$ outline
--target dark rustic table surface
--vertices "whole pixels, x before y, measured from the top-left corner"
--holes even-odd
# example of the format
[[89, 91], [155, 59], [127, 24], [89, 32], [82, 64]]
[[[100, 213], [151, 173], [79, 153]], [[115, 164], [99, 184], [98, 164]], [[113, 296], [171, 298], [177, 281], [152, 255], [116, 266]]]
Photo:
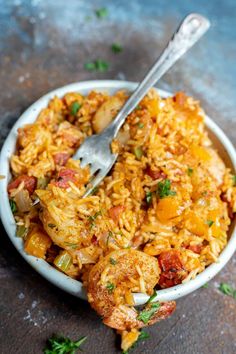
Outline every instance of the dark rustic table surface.
[[[211, 20], [212, 26], [207, 34], [160, 82], [158, 86], [171, 91], [183, 90], [201, 100], [203, 107], [225, 131], [235, 144], [236, 100], [236, 28], [236, 0], [202, 0], [194, 1], [138, 0], [103, 1], [49, 0], [0, 0], [0, 87], [0, 143], [2, 144], [10, 128], [23, 111], [42, 95], [53, 89], [72, 82], [95, 79], [115, 79], [140, 80], [146, 70], [158, 55], [183, 16], [190, 12], [199, 12], [205, 15]], [[36, 273], [20, 256], [10, 242], [1, 225], [0, 268], [0, 353], [25, 354], [41, 353], [46, 339], [54, 333], [61, 333], [74, 339], [83, 335], [89, 336], [83, 348], [86, 353], [119, 353], [114, 332], [102, 325], [101, 321], [87, 303], [69, 295], [53, 286]], [[184, 353], [199, 354], [219, 353], [232, 354], [236, 352], [236, 300], [219, 292], [218, 287], [221, 282], [227, 282], [236, 288], [236, 257], [234, 257], [217, 277], [211, 281], [208, 289], [202, 288], [177, 302], [177, 310], [171, 318], [148, 329], [151, 339], [136, 348], [136, 353], [180, 354]], [[109, 71], [102, 73], [84, 71], [84, 63], [99, 58], [110, 63]], [[102, 7], [108, 8], [108, 17], [99, 19], [95, 16], [95, 10]], [[120, 42], [124, 50], [116, 55], [111, 50], [112, 42]]]

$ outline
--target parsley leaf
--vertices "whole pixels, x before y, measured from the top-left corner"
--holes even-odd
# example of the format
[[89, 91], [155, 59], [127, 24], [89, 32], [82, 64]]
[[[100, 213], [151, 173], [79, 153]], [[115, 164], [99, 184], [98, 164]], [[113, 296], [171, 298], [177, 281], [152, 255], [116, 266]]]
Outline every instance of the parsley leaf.
[[119, 53], [123, 50], [122, 46], [118, 43], [113, 43], [111, 47], [112, 51], [116, 54]]
[[95, 222], [94, 222], [97, 218], [98, 216], [102, 214], [101, 211], [96, 212], [93, 216], [88, 216], [88, 219], [90, 224], [90, 228], [94, 227], [95, 226]]
[[233, 175], [232, 178], [233, 182], [233, 186], [236, 186], [236, 175]]
[[94, 71], [105, 72], [109, 69], [109, 65], [106, 61], [99, 59], [98, 59], [93, 62], [89, 62], [85, 63], [84, 68], [89, 71]]
[[17, 211], [17, 207], [15, 201], [12, 199], [9, 200], [11, 210], [14, 215]]
[[105, 8], [99, 8], [101, 9], [97, 9], [95, 12], [96, 16], [101, 19], [102, 18], [104, 18], [108, 16], [108, 10]]
[[146, 201], [148, 205], [150, 205], [152, 201], [153, 193], [151, 191], [147, 191], [149, 192], [146, 192]]
[[138, 125], [138, 128], [142, 129], [144, 126], [144, 124], [140, 122], [136, 125]]
[[142, 341], [150, 338], [150, 335], [146, 332], [142, 330], [140, 333], [138, 338], [134, 344], [127, 350], [122, 352], [122, 354], [128, 354], [128, 353], [130, 350], [135, 348], [138, 343]]
[[140, 312], [137, 318], [137, 319], [142, 321], [145, 324], [149, 323], [148, 322], [156, 312], [161, 306], [159, 302], [156, 302], [151, 304], [150, 308], [145, 310], [145, 309]]
[[165, 179], [163, 182], [159, 182], [158, 185], [157, 189], [157, 193], [161, 199], [166, 197], [168, 196], [172, 196], [176, 195], [176, 192], [171, 190], [171, 181], [169, 179]]
[[235, 300], [236, 298], [236, 289], [233, 289], [233, 287], [226, 283], [221, 283], [219, 287], [219, 289], [223, 294], [233, 297]]
[[117, 262], [114, 258], [110, 257], [110, 262], [112, 265], [116, 265], [117, 263]]
[[108, 282], [106, 286], [107, 289], [109, 294], [112, 294], [115, 288], [115, 285], [113, 283], [109, 282]]
[[207, 220], [206, 222], [209, 227], [211, 227], [214, 223], [215, 222], [211, 220]]
[[77, 102], [73, 102], [71, 106], [71, 115], [75, 116], [81, 107], [82, 106], [81, 104]]
[[209, 284], [207, 283], [206, 283], [201, 287], [204, 288], [209, 288]]
[[76, 341], [72, 341], [69, 337], [65, 337], [54, 336], [48, 340], [46, 348], [44, 350], [44, 354], [75, 354], [76, 349], [77, 349], [81, 350], [80, 346], [81, 348], [82, 343], [84, 343], [87, 338], [88, 337], [82, 337], [80, 338]]
[[52, 228], [52, 229], [56, 227], [56, 225], [52, 223], [50, 223], [49, 222], [48, 227]]
[[187, 172], [188, 176], [192, 176], [193, 173], [193, 169], [189, 167], [187, 170]]
[[65, 242], [65, 245], [73, 249], [79, 248], [78, 247], [78, 243], [75, 243]]

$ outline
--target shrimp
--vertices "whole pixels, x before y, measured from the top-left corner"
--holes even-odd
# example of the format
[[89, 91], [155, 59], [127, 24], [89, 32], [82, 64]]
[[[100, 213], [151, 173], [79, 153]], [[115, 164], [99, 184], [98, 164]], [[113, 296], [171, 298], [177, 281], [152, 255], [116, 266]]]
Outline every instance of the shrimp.
[[103, 258], [94, 266], [90, 272], [88, 282], [88, 299], [92, 308], [96, 310], [103, 318], [103, 322], [110, 327], [121, 331], [125, 330], [129, 330], [133, 328], [141, 328], [145, 326], [150, 325], [160, 320], [165, 318], [173, 312], [175, 308], [175, 302], [163, 303], [159, 303], [153, 312], [153, 303], [147, 304], [143, 311], [149, 311], [152, 307], [152, 313], [148, 321], [142, 321], [138, 311], [133, 307], [134, 303], [132, 300], [132, 292], [142, 292], [151, 295], [155, 286], [159, 282], [160, 270], [157, 259], [140, 251], [129, 249], [115, 251]]

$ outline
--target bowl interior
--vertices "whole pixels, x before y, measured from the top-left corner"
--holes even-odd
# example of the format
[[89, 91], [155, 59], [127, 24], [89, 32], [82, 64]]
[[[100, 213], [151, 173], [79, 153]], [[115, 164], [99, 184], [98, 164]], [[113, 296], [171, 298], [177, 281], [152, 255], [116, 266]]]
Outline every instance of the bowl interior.
[[[55, 90], [47, 94], [41, 98], [26, 110], [14, 125], [5, 142], [2, 149], [0, 159], [0, 174], [7, 178], [0, 180], [0, 214], [2, 222], [9, 237], [16, 248], [27, 262], [38, 272], [50, 282], [69, 293], [83, 299], [86, 299], [86, 293], [81, 282], [77, 281], [58, 271], [45, 261], [28, 255], [24, 252], [22, 240], [15, 236], [16, 228], [14, 219], [9, 204], [7, 192], [7, 184], [11, 177], [9, 166], [9, 158], [14, 153], [17, 134], [17, 129], [25, 124], [34, 122], [40, 112], [56, 94], [60, 98], [67, 92], [76, 91], [86, 95], [90, 90], [107, 91], [111, 94], [118, 90], [124, 89], [132, 92], [136, 87], [138, 83], [119, 81], [102, 81], [90, 81], [71, 84]], [[217, 263], [212, 264], [194, 279], [185, 284], [181, 284], [171, 288], [158, 291], [157, 300], [172, 300], [184, 296], [200, 287], [216, 275], [228, 261], [236, 249], [235, 219], [229, 231], [229, 242], [221, 254]], [[206, 117], [206, 125], [211, 139], [215, 147], [227, 166], [234, 170], [236, 167], [236, 154], [234, 148], [229, 140], [218, 126], [208, 117]], [[135, 301], [137, 305], [145, 303], [149, 297], [143, 294], [135, 294]], [[162, 97], [166, 97], [172, 94], [162, 90], [157, 90]]]

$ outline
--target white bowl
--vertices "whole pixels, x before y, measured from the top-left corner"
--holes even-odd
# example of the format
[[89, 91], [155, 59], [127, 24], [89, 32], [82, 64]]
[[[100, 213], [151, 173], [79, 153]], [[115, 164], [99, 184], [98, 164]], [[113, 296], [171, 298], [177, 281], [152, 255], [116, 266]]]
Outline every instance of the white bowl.
[[[21, 239], [15, 235], [16, 229], [14, 218], [11, 211], [8, 199], [7, 185], [11, 177], [9, 166], [9, 158], [14, 153], [17, 135], [17, 129], [25, 124], [34, 122], [39, 113], [55, 95], [61, 97], [68, 92], [76, 91], [86, 95], [90, 90], [107, 91], [113, 93], [118, 90], [123, 89], [133, 91], [136, 87], [138, 83], [123, 81], [96, 80], [70, 84], [52, 91], [41, 98], [27, 109], [16, 122], [9, 134], [2, 148], [0, 159], [0, 174], [7, 178], [0, 180], [0, 214], [2, 222], [9, 237], [16, 248], [26, 261], [39, 273], [50, 282], [69, 293], [82, 299], [86, 299], [86, 293], [81, 282], [77, 281], [58, 271], [45, 261], [26, 254], [23, 247], [23, 243]], [[190, 293], [202, 286], [216, 275], [227, 263], [233, 254], [236, 248], [236, 232], [234, 223], [229, 232], [230, 239], [227, 245], [219, 257], [218, 261], [208, 267], [194, 279], [184, 284], [181, 284], [168, 289], [158, 290], [157, 300], [174, 300]], [[207, 116], [205, 120], [209, 134], [225, 163], [234, 170], [236, 169], [236, 153], [232, 144], [222, 130]], [[148, 297], [142, 294], [135, 294], [135, 300], [137, 305], [145, 303]], [[157, 90], [162, 97], [170, 96], [171, 94], [162, 90]]]

